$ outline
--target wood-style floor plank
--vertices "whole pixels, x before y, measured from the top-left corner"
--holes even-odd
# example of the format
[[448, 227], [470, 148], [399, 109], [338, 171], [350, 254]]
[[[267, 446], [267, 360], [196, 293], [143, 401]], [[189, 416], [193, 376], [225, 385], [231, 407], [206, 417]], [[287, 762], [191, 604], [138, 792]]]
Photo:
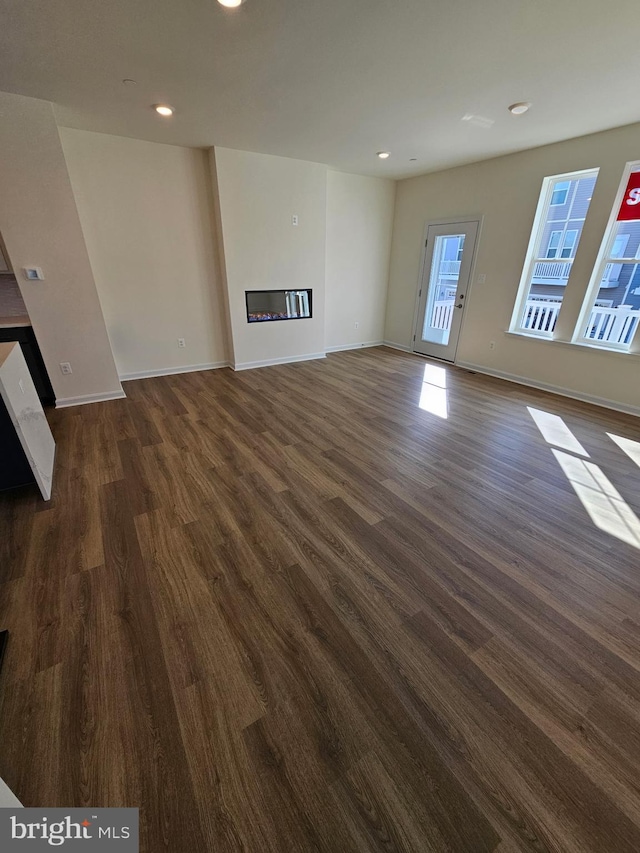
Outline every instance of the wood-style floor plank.
[[[0, 629], [9, 628], [10, 640], [0, 681], [0, 774], [27, 806], [139, 806], [142, 853], [319, 853], [387, 851], [410, 853], [638, 853], [640, 839], [640, 468], [610, 436], [640, 442], [638, 419], [446, 366], [447, 418], [420, 407], [425, 360], [383, 348], [332, 354], [328, 359], [235, 373], [227, 369], [128, 382], [126, 399], [48, 413], [58, 448], [53, 500], [45, 505], [31, 486], [0, 495]], [[598, 465], [591, 502], [565, 474], [552, 450]], [[560, 417], [575, 439], [572, 449], [556, 445], [558, 433], [543, 434], [528, 409]]]

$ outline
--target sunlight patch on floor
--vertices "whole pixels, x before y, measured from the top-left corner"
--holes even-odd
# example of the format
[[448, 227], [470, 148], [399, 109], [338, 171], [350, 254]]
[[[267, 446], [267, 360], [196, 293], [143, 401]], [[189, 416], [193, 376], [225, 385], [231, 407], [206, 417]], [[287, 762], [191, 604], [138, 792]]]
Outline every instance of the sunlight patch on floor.
[[594, 524], [600, 529], [635, 547], [640, 549], [640, 521], [636, 515], [598, 465], [576, 457], [554, 448], [553, 453]]
[[[527, 407], [528, 411], [546, 442], [552, 446], [552, 451], [575, 492], [596, 527], [635, 547], [640, 549], [640, 520], [599, 466], [580, 457], [591, 458], [589, 454], [561, 417], [545, 411]], [[640, 443], [611, 434], [607, 435], [640, 467]]]
[[419, 403], [420, 408], [437, 416], [444, 419], [448, 419], [448, 405], [446, 383], [446, 369], [435, 365], [425, 364], [422, 388]]
[[608, 437], [612, 439], [627, 455], [632, 460], [640, 467], [640, 442], [625, 438], [614, 434], [608, 433]]
[[551, 444], [564, 450], [588, 457], [589, 455], [582, 445], [574, 435], [561, 417], [542, 410], [527, 407], [528, 411], [547, 443]]

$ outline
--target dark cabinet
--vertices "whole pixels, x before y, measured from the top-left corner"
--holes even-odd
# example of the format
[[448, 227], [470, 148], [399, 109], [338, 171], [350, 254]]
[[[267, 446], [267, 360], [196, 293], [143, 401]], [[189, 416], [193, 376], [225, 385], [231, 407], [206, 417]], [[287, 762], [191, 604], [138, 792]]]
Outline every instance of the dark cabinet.
[[0, 490], [18, 487], [35, 481], [34, 474], [23, 449], [15, 428], [2, 398], [0, 396]]

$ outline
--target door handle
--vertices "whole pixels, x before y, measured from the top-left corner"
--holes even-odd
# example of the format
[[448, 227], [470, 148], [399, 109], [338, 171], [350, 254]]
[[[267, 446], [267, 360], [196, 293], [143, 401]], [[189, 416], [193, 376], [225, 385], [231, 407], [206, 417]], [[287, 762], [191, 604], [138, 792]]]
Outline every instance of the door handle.
[[464, 304], [460, 303], [455, 306], [455, 307], [459, 309], [463, 307], [463, 305]]

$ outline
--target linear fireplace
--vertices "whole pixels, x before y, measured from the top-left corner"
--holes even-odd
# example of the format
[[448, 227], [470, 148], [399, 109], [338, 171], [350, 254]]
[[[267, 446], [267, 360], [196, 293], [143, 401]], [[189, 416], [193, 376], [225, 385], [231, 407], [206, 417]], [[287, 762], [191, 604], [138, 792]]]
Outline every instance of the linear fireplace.
[[310, 318], [312, 317], [312, 289], [303, 289], [301, 290], [280, 290], [246, 291], [247, 320], [249, 323]]

